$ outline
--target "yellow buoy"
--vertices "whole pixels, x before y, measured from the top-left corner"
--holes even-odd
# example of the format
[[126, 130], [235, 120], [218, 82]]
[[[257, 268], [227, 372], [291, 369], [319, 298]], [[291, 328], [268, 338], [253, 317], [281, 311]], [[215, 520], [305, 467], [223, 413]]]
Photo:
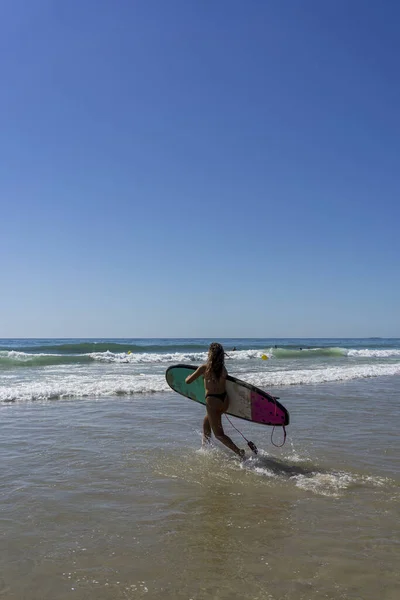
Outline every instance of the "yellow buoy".
[[268, 360], [268, 356], [264, 354], [261, 356], [262, 361], [263, 360]]

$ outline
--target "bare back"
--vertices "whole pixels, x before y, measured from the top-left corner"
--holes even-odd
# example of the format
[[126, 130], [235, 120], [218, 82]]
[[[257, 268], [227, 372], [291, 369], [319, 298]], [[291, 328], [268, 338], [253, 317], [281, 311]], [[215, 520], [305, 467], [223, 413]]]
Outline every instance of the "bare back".
[[221, 394], [226, 393], [226, 384], [227, 372], [224, 366], [220, 377], [216, 378], [214, 375], [210, 376], [207, 376], [206, 369], [206, 365], [204, 365], [204, 383], [206, 395]]

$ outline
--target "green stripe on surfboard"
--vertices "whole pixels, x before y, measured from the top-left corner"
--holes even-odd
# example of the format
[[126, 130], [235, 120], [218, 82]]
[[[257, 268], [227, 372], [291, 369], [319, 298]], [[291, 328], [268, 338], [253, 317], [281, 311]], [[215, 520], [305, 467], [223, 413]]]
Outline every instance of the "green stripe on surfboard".
[[186, 378], [194, 372], [195, 368], [185, 367], [180, 366], [167, 369], [166, 378], [168, 383], [172, 389], [182, 395], [205, 405], [206, 404], [204, 382], [204, 378], [202, 375], [192, 383], [188, 385], [185, 381]]

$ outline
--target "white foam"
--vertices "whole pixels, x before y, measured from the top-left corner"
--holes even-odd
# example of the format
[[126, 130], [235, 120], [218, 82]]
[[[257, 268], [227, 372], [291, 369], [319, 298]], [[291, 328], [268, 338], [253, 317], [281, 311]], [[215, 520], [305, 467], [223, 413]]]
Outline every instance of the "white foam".
[[95, 352], [87, 354], [95, 361], [106, 363], [129, 363], [133, 364], [150, 363], [167, 363], [176, 364], [180, 363], [203, 362], [207, 361], [207, 353], [163, 353], [159, 354], [155, 353], [115, 353], [109, 351], [105, 352]]
[[296, 486], [304, 490], [312, 492], [319, 495], [330, 496], [338, 496], [341, 492], [349, 487], [355, 480], [349, 473], [327, 473], [315, 472], [310, 475], [296, 475], [291, 478], [296, 481]]
[[252, 469], [252, 471], [256, 474], [271, 478], [277, 478], [277, 474], [275, 473], [271, 470], [265, 467], [257, 467], [257, 466]]
[[349, 357], [356, 357], [377, 358], [381, 358], [400, 357], [400, 349], [351, 349], [346, 352]]
[[268, 466], [259, 466], [256, 459], [256, 465], [244, 465], [256, 474], [265, 477], [277, 479], [284, 481], [293, 482], [299, 488], [313, 493], [318, 495], [329, 496], [337, 496], [351, 485], [355, 483], [358, 479], [348, 473], [342, 472], [337, 473], [331, 472], [329, 473], [316, 471], [305, 474], [294, 474], [290, 471], [296, 468], [289, 465], [285, 465], [285, 463], [277, 464], [268, 468]]
[[311, 384], [316, 384], [328, 382], [342, 381], [346, 381], [355, 379], [395, 375], [400, 374], [400, 363], [387, 365], [360, 365], [333, 367], [314, 369], [308, 369], [255, 373], [241, 374], [241, 378], [261, 388], [267, 388], [273, 386]]
[[[107, 363], [130, 363], [134, 364], [147, 363], [167, 363], [165, 364], [193, 363], [206, 362], [208, 356], [207, 352], [200, 352], [190, 353], [192, 352], [181, 353], [177, 352], [173, 353], [114, 353], [110, 351], [104, 352], [95, 352], [87, 354], [95, 361]], [[227, 360], [245, 360], [261, 358], [264, 352], [256, 350], [242, 350], [244, 351], [227, 352]]]
[[34, 401], [69, 398], [74, 397], [101, 397], [147, 393], [164, 392], [170, 389], [167, 384], [164, 376], [156, 375], [135, 375], [122, 378], [115, 376], [98, 378], [83, 376], [72, 375], [63, 377], [58, 377], [49, 382], [45, 380], [22, 382], [18, 385], [0, 387], [0, 402], [29, 401]]
[[312, 492], [319, 495], [330, 496], [339, 496], [345, 490], [353, 486], [365, 485], [369, 486], [378, 487], [390, 486], [393, 482], [389, 478], [376, 476], [364, 476], [342, 472], [331, 472], [329, 473], [316, 471], [307, 476], [302, 474], [291, 477], [296, 482], [296, 486], [304, 490]]
[[[99, 373], [97, 369], [105, 369], [99, 365], [93, 372], [90, 368], [83, 370], [66, 365], [45, 368], [40, 377], [36, 372], [35, 379], [22, 379], [18, 384], [3, 378], [3, 385], [0, 385], [0, 402], [24, 400], [42, 400], [60, 398], [75, 397], [127, 395], [145, 393], [165, 392], [170, 390], [165, 380], [164, 373], [158, 374], [123, 372], [119, 369], [109, 369], [109, 371]], [[265, 389], [269, 389], [274, 386], [279, 386], [323, 383], [373, 377], [396, 375], [400, 375], [400, 363], [392, 364], [358, 365], [310, 369], [270, 371], [239, 373], [240, 378]]]
[[252, 350], [243, 350], [230, 352], [226, 352], [228, 359], [239, 360], [245, 360], [260, 359], [264, 355], [270, 356], [272, 353], [266, 351], [258, 350]]

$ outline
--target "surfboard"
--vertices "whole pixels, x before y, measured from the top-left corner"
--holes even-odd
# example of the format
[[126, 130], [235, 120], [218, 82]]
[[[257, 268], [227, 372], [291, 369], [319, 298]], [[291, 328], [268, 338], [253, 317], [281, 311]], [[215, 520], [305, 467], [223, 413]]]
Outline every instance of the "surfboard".
[[[275, 397], [256, 387], [232, 376], [228, 375], [226, 383], [226, 388], [229, 398], [229, 408], [227, 414], [260, 424], [274, 426], [285, 426], [289, 424], [289, 414], [286, 408]], [[166, 372], [166, 379], [168, 384], [175, 392], [202, 404], [206, 404], [203, 375], [190, 384], [185, 383], [185, 379], [198, 368], [191, 365], [179, 364], [168, 368]]]

